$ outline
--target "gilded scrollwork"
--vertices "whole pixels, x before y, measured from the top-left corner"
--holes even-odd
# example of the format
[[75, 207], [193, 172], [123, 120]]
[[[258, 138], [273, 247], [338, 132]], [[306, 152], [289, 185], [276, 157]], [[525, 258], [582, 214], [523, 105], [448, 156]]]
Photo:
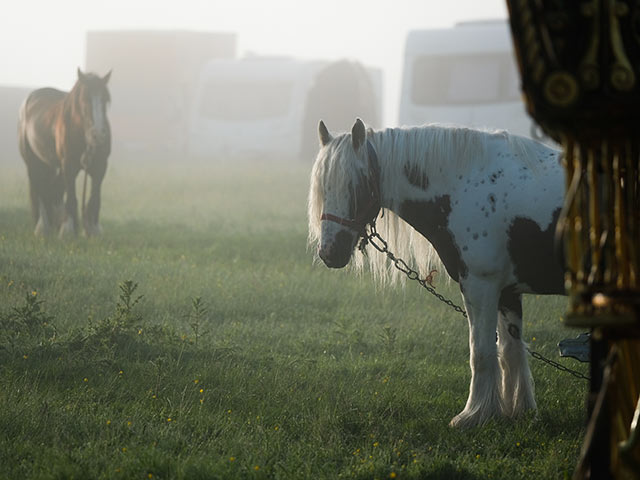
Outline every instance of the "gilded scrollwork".
[[622, 37], [619, 18], [629, 14], [629, 9], [626, 3], [616, 0], [608, 0], [610, 37], [612, 52], [615, 59], [611, 69], [610, 78], [612, 86], [617, 90], [625, 92], [632, 90], [636, 83], [635, 74], [627, 55]]
[[589, 18], [591, 22], [591, 35], [588, 42], [588, 46], [579, 68], [579, 72], [583, 87], [587, 90], [592, 90], [597, 88], [600, 84], [600, 77], [598, 59], [598, 51], [600, 43], [600, 4], [599, 0], [591, 0], [581, 6], [581, 14], [585, 17]]
[[548, 75], [544, 83], [543, 89], [544, 96], [548, 103], [556, 107], [567, 107], [575, 103], [579, 94], [579, 86], [575, 77], [566, 71], [556, 71]]

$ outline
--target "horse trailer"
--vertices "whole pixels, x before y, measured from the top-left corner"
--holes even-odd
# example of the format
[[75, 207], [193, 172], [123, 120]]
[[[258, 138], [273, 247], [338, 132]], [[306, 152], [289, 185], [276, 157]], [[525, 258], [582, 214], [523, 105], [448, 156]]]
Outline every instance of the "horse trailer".
[[408, 34], [406, 44], [399, 118], [400, 125], [418, 125], [426, 123], [456, 124], [479, 128], [504, 129], [513, 133], [540, 139], [538, 130], [526, 111], [520, 90], [520, 84], [508, 24], [503, 20], [462, 23], [450, 28], [413, 31]]
[[112, 31], [89, 31], [86, 38], [86, 70], [102, 75], [113, 69], [113, 74], [109, 85], [112, 101], [109, 112], [114, 142], [114, 156], [129, 156], [171, 159], [185, 154], [189, 109], [193, 101], [193, 92], [203, 65], [213, 58], [233, 58], [236, 54], [237, 35], [230, 33], [182, 31], [177, 30], [118, 30]]
[[0, 86], [0, 125], [0, 165], [20, 164], [20, 154], [18, 150], [17, 134], [18, 114], [21, 105], [30, 93], [32, 89], [24, 87], [10, 86]]
[[372, 126], [380, 126], [382, 110], [382, 76], [379, 70], [364, 67], [359, 63], [345, 60], [332, 62], [299, 60], [283, 57], [249, 57], [241, 59], [213, 59], [203, 69], [196, 91], [189, 130], [188, 151], [192, 158], [221, 160], [236, 159], [313, 160], [318, 150], [317, 128], [319, 120], [323, 119], [337, 129], [347, 130], [358, 115]]

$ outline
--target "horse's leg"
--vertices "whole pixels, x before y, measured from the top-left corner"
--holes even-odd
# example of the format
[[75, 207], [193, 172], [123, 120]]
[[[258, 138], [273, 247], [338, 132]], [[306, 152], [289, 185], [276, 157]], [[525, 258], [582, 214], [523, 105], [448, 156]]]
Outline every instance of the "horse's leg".
[[65, 216], [59, 234], [61, 238], [62, 238], [71, 234], [76, 235], [77, 233], [78, 221], [78, 212], [75, 182], [78, 171], [78, 169], [69, 165], [69, 162], [63, 161], [63, 173], [66, 196], [64, 207]]
[[99, 214], [101, 203], [101, 186], [106, 170], [106, 161], [102, 162], [94, 161], [90, 170], [89, 169], [89, 174], [91, 177], [91, 190], [90, 197], [86, 206], [86, 210], [83, 214], [83, 222], [85, 230], [87, 236], [99, 235], [102, 232], [99, 224]]
[[502, 396], [505, 407], [505, 413], [511, 417], [516, 417], [528, 410], [536, 409], [532, 376], [529, 367], [525, 345], [522, 339], [522, 307], [520, 295], [507, 288], [501, 294], [499, 304], [498, 342], [500, 367], [502, 371]]
[[497, 355], [497, 348], [495, 336], [498, 310], [499, 290], [496, 279], [471, 275], [461, 282], [466, 309], [469, 319], [469, 335], [471, 378], [469, 396], [464, 410], [450, 421], [450, 426], [459, 427], [468, 427], [482, 424], [491, 418], [502, 414], [504, 410], [500, 393], [500, 373]]
[[55, 205], [55, 196], [53, 192], [55, 189], [55, 174], [51, 168], [38, 160], [28, 167], [32, 213], [36, 224], [34, 231], [35, 236], [47, 236], [51, 233], [51, 229], [55, 224], [56, 219], [54, 211]]
[[32, 216], [35, 225], [34, 234], [37, 236], [44, 236], [48, 234], [50, 225], [42, 195], [45, 190], [46, 182], [46, 167], [36, 155], [31, 148], [25, 133], [21, 129], [19, 133], [19, 150], [27, 168], [29, 184], [30, 203]]

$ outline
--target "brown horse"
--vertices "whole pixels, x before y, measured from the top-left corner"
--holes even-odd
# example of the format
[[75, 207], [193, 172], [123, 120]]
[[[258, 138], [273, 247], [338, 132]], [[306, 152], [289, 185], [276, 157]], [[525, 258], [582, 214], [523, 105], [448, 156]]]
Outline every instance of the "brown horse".
[[[27, 167], [29, 179], [32, 214], [36, 224], [35, 235], [46, 235], [58, 229], [60, 237], [78, 233], [78, 211], [76, 193], [76, 178], [81, 168], [85, 170], [83, 194], [82, 217], [85, 232], [88, 237], [100, 233], [99, 219], [101, 183], [104, 177], [111, 148], [111, 136], [106, 111], [110, 98], [107, 85], [111, 72], [102, 77], [78, 70], [78, 79], [69, 93], [51, 88], [44, 88], [33, 91], [24, 102], [21, 108], [18, 128], [19, 148]], [[84, 205], [87, 173], [91, 178], [91, 191], [88, 203]]]

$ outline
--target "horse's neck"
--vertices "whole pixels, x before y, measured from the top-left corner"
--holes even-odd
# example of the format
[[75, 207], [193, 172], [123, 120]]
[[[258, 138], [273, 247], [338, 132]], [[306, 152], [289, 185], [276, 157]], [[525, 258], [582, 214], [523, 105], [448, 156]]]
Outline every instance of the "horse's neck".
[[446, 154], [447, 158], [433, 158], [428, 162], [419, 162], [417, 156], [423, 159], [427, 152], [422, 151], [419, 144], [420, 140], [412, 138], [400, 129], [389, 129], [374, 134], [374, 145], [378, 153], [380, 165], [380, 186], [382, 206], [393, 210], [407, 197], [427, 199], [433, 196], [454, 182], [457, 174], [449, 165], [456, 164], [455, 149], [442, 149], [452, 154]]
[[83, 123], [82, 119], [83, 115], [82, 110], [80, 103], [78, 99], [77, 93], [75, 87], [71, 91], [67, 93], [63, 101], [63, 110], [66, 120], [72, 124], [81, 126]]

